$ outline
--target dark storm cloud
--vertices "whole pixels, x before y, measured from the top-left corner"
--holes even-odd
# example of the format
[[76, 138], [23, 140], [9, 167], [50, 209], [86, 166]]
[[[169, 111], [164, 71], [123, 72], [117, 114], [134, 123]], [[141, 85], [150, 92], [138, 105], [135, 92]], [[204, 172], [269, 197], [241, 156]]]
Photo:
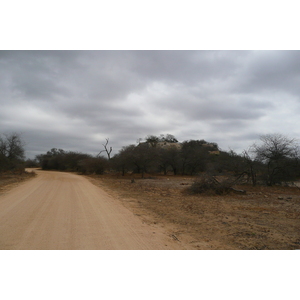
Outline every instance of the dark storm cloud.
[[22, 131], [29, 142], [27, 146], [29, 156], [47, 150], [53, 147], [96, 153], [105, 139], [109, 137], [115, 151], [149, 134], [172, 133], [180, 140], [195, 139], [205, 139], [219, 143], [222, 148], [247, 147], [250, 139], [260, 133], [277, 131], [299, 134], [299, 123], [297, 114], [300, 110], [299, 96], [300, 88], [300, 51], [294, 51], [0, 51], [0, 132]]

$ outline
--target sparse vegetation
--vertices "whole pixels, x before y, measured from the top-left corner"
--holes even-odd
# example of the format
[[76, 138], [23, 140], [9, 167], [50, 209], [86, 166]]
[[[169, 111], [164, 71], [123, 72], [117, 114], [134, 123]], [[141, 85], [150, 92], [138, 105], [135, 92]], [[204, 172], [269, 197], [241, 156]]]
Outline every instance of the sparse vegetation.
[[[300, 178], [300, 151], [295, 139], [291, 139], [279, 134], [264, 135], [260, 137], [260, 142], [255, 143], [241, 154], [238, 154], [232, 150], [228, 151], [222, 151], [217, 144], [203, 140], [187, 140], [179, 143], [176, 137], [170, 134], [157, 136], [151, 135], [146, 136], [144, 140], [138, 138], [138, 144], [123, 147], [117, 154], [111, 157], [112, 146], [108, 146], [109, 138], [103, 145], [104, 149], [96, 156], [79, 152], [69, 151], [53, 148], [45, 154], [37, 155], [35, 159], [24, 160], [24, 143], [19, 134], [0, 135], [0, 172], [9, 171], [24, 171], [25, 167], [40, 167], [45, 170], [75, 171], [84, 174], [102, 174], [107, 171], [120, 172], [123, 176], [127, 173], [138, 173], [143, 178], [146, 173], [201, 176], [201, 179], [197, 179], [193, 188], [200, 191], [205, 190], [213, 190], [217, 193], [226, 193], [229, 189], [230, 182], [215, 182], [216, 176], [223, 176], [223, 178], [232, 178], [231, 183], [243, 178], [244, 183], [255, 185], [265, 184], [270, 186], [280, 184], [289, 185]], [[106, 153], [107, 157], [99, 156], [102, 152]]]
[[[241, 190], [247, 188], [247, 193], [233, 193], [218, 195], [214, 192], [210, 193], [197, 194], [186, 193], [186, 189], [193, 185], [195, 177], [189, 176], [158, 175], [154, 177], [146, 173], [143, 180], [138, 174], [128, 174], [124, 176], [108, 174], [104, 176], [91, 176], [90, 180], [95, 184], [106, 190], [109, 194], [118, 199], [145, 222], [154, 225], [174, 228], [172, 232], [180, 240], [188, 237], [189, 243], [198, 249], [300, 249], [300, 196], [299, 191], [296, 187], [273, 186], [232, 185], [236, 189]], [[130, 183], [134, 179], [135, 184]]]
[[140, 215], [145, 211], [153, 217], [156, 222], [170, 222], [179, 226], [176, 235], [180, 240], [180, 233], [187, 233], [194, 237], [201, 249], [204, 243], [216, 249], [296, 249], [300, 246], [299, 209], [299, 189], [296, 184], [300, 177], [300, 158], [296, 141], [279, 135], [263, 136], [260, 142], [253, 145], [242, 153], [238, 154], [231, 150], [227, 152], [220, 149], [216, 143], [211, 143], [204, 140], [190, 140], [179, 143], [175, 137], [170, 135], [157, 137], [153, 136], [146, 137], [146, 141], [124, 147], [114, 156], [110, 157], [111, 151], [108, 142], [103, 145], [108, 158], [54, 148], [44, 154], [40, 154], [33, 160], [24, 161], [24, 144], [18, 135], [13, 135], [1, 137], [0, 144], [0, 192], [5, 192], [7, 186], [12, 186], [35, 175], [34, 173], [24, 173], [24, 167], [40, 167], [45, 170], [73, 171], [82, 174], [91, 176], [94, 183], [99, 184], [110, 193], [113, 193]]

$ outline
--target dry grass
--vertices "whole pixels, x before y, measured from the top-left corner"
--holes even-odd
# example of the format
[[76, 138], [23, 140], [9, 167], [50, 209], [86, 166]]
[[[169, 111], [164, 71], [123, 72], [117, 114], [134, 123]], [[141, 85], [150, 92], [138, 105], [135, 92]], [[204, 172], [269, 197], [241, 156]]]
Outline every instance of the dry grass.
[[[246, 195], [240, 195], [233, 193], [226, 195], [191, 195], [186, 192], [186, 188], [192, 185], [195, 178], [190, 177], [172, 176], [167, 177], [161, 176], [149, 176], [144, 179], [131, 176], [125, 177], [105, 175], [101, 176], [90, 176], [91, 181], [122, 201], [122, 203], [147, 222], [165, 226], [172, 225], [178, 240], [187, 236], [192, 237], [189, 242], [197, 249], [300, 249], [300, 190], [292, 187], [268, 187], [236, 186], [236, 188], [246, 190]], [[134, 177], [134, 183], [131, 182]]]
[[33, 171], [26, 171], [24, 172], [16, 172], [18, 173], [10, 172], [0, 173], [0, 194], [4, 193], [8, 191], [13, 188], [19, 184], [24, 181], [32, 178], [36, 176], [36, 173]]
[[[186, 241], [196, 249], [300, 249], [300, 189], [295, 187], [268, 187], [236, 186], [235, 188], [248, 191], [245, 195], [231, 193], [227, 195], [191, 195], [185, 190], [192, 185], [196, 178], [185, 176], [146, 176], [144, 180], [137, 176], [99, 175], [97, 176], [87, 176], [93, 183], [101, 187], [114, 197], [120, 200], [123, 204], [146, 222], [171, 229], [172, 236], [181, 241]], [[35, 176], [35, 173], [12, 174], [0, 174], [0, 194], [6, 192], [20, 183]]]

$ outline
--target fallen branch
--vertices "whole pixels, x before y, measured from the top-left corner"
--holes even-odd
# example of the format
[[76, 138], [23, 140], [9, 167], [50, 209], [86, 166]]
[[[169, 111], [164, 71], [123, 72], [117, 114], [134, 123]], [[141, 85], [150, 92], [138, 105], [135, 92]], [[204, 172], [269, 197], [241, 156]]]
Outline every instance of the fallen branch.
[[231, 187], [230, 189], [229, 187], [229, 189], [238, 194], [246, 194], [246, 191], [244, 190], [239, 190]]
[[176, 240], [179, 241], [179, 239], [173, 234], [172, 233], [171, 237]]

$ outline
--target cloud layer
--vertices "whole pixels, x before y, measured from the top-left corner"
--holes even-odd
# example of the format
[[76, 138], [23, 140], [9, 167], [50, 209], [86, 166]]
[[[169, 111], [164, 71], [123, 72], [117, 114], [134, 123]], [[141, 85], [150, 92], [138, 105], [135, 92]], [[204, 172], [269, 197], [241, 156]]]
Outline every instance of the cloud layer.
[[205, 139], [212, 142], [217, 142], [222, 149], [227, 150], [231, 148], [240, 151], [249, 146], [261, 134], [277, 132], [297, 138], [300, 132], [299, 125], [300, 99], [300, 51], [295, 51], [0, 51], [0, 133], [21, 132], [26, 143], [27, 157], [33, 157], [54, 147], [97, 154], [102, 148], [105, 138], [109, 138], [115, 154], [122, 146], [135, 143], [138, 138], [151, 134], [171, 133], [181, 141], [191, 139]]

